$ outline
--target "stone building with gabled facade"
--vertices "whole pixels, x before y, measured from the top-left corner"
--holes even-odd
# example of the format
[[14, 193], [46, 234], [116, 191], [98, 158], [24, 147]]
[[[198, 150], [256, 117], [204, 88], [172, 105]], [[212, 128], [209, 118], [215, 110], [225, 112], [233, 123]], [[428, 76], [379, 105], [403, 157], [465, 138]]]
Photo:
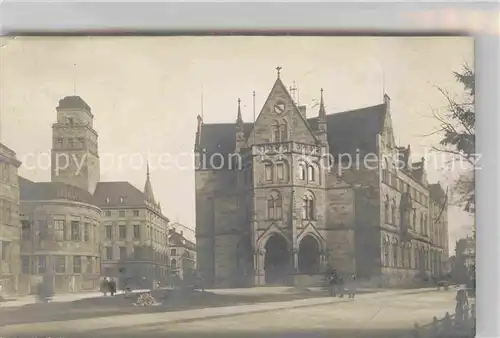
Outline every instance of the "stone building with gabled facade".
[[[195, 164], [197, 268], [206, 285], [223, 287], [274, 284], [318, 285], [325, 270], [335, 268], [344, 275], [356, 273], [359, 277], [388, 285], [409, 284], [440, 272], [443, 261], [447, 258], [443, 251], [448, 239], [441, 236], [441, 242], [433, 235], [438, 227], [441, 234], [447, 233], [445, 220], [438, 226], [429, 206], [433, 191], [427, 184], [424, 161], [419, 166], [412, 166], [410, 149], [398, 147], [395, 143], [391, 120], [390, 98], [385, 94], [382, 104], [334, 114], [327, 114], [321, 89], [321, 100], [317, 116], [308, 116], [306, 107], [297, 105], [282, 81], [278, 69], [278, 77], [254, 123], [244, 123], [238, 101], [235, 123], [207, 124], [199, 116], [195, 142]], [[446, 219], [446, 201], [440, 201], [439, 217]]]

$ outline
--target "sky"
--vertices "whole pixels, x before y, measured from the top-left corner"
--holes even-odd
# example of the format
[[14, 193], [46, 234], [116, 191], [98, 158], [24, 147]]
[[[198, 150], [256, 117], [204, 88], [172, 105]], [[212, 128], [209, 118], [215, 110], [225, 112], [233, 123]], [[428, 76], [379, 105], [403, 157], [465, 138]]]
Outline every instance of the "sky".
[[[463, 63], [474, 64], [474, 41], [467, 37], [234, 37], [22, 37], [1, 39], [0, 60], [0, 140], [15, 151], [23, 164], [19, 175], [34, 181], [50, 181], [50, 169], [47, 155], [51, 147], [51, 124], [55, 122], [57, 102], [65, 96], [78, 94], [89, 104], [95, 117], [94, 127], [99, 134], [99, 150], [101, 157], [101, 181], [129, 181], [142, 191], [146, 175], [146, 160], [149, 160], [154, 192], [166, 216], [191, 228], [195, 227], [195, 200], [194, 173], [191, 164], [198, 114], [203, 113], [204, 123], [235, 122], [238, 101], [241, 97], [243, 120], [253, 122], [252, 91], [256, 93], [257, 115], [276, 79], [276, 66], [282, 66], [281, 77], [286, 86], [297, 84], [299, 104], [308, 106], [307, 116], [317, 115], [315, 104], [323, 87], [327, 113], [334, 113], [382, 103], [384, 92], [391, 96], [391, 112], [396, 142], [404, 146], [411, 144], [413, 158], [417, 160], [429, 153], [429, 148], [439, 142], [439, 135], [427, 136], [440, 127], [432, 112], [445, 113], [446, 101], [436, 88], [444, 88], [453, 94], [461, 95], [462, 87], [456, 83], [452, 71], [460, 71]], [[451, 207], [449, 211], [450, 251], [454, 248], [455, 241], [469, 231], [474, 219], [457, 207]], [[459, 171], [446, 169], [443, 160], [428, 165], [428, 181], [451, 184]], [[170, 166], [158, 161], [168, 155]]]

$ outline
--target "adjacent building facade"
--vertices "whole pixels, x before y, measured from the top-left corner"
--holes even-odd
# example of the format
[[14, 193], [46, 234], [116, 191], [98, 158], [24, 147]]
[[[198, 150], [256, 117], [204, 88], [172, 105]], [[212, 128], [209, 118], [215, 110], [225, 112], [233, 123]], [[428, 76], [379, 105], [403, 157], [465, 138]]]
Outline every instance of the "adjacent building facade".
[[187, 281], [195, 277], [196, 269], [196, 244], [186, 236], [184, 231], [189, 232], [192, 230], [176, 222], [173, 227], [169, 228], [168, 242], [170, 254], [170, 264], [173, 273], [174, 273], [182, 280]]
[[[79, 96], [69, 96], [60, 100], [57, 109], [57, 121], [53, 125], [53, 144], [51, 154], [51, 182], [35, 182], [19, 177], [21, 230], [18, 237], [21, 241], [21, 258], [18, 265], [21, 270], [19, 288], [21, 293], [33, 292], [41, 281], [52, 286], [56, 293], [76, 292], [99, 289], [101, 275], [119, 277], [117, 265], [121, 256], [127, 256], [126, 262], [135, 261], [140, 269], [130, 269], [128, 265], [122, 271], [127, 271], [128, 277], [137, 277], [149, 288], [162, 274], [157, 267], [167, 265], [169, 260], [157, 253], [167, 254], [166, 227], [169, 219], [162, 215], [159, 203], [155, 203], [148, 171], [145, 192], [140, 191], [127, 182], [100, 182], [98, 135], [93, 125], [94, 117], [88, 104]], [[127, 258], [135, 252], [137, 259]]]
[[168, 218], [162, 214], [160, 204], [155, 199], [148, 169], [144, 191], [140, 191], [128, 182], [104, 182], [98, 183], [95, 195], [96, 201], [102, 210], [101, 231], [100, 235], [102, 239], [101, 255], [104, 276], [118, 279], [122, 285], [134, 286], [140, 288], [151, 288], [158, 282], [164, 285], [167, 281], [169, 264], [167, 236]]
[[[424, 158], [419, 162], [411, 162], [411, 148], [396, 146], [391, 120], [390, 98], [385, 94], [383, 104], [335, 114], [326, 114], [322, 90], [319, 111], [315, 117], [308, 116], [306, 107], [297, 105], [277, 73], [278, 77], [254, 124], [242, 121], [239, 99], [235, 123], [205, 124], [199, 116], [195, 144], [196, 166], [196, 232], [198, 269], [206, 283], [213, 286], [235, 286], [273, 284], [318, 284], [325, 270], [333, 267], [345, 274], [356, 273], [361, 278], [377, 280], [379, 284], [394, 285], [405, 284], [440, 273], [446, 260], [447, 234], [446, 199], [441, 188], [430, 186], [426, 179]], [[436, 191], [442, 192], [442, 196], [435, 196]]]
[[19, 211], [19, 188], [17, 171], [21, 163], [17, 160], [15, 152], [4, 145], [0, 142], [0, 290], [0, 296], [15, 294], [18, 290], [18, 280], [20, 269], [20, 234]]

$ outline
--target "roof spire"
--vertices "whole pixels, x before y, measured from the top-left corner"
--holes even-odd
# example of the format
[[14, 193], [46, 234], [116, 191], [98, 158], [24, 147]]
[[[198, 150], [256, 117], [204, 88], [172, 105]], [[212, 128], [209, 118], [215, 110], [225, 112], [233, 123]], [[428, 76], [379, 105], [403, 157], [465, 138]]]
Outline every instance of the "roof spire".
[[242, 99], [238, 98], [238, 105], [237, 114], [237, 118], [236, 122], [238, 126], [240, 126], [244, 123], [243, 122], [241, 111], [241, 100]]
[[324, 122], [326, 119], [326, 112], [324, 104], [323, 93], [323, 88], [321, 88], [320, 106], [319, 113], [319, 119], [323, 120]]
[[147, 201], [152, 202], [150, 203], [155, 203], [155, 200], [151, 182], [150, 179], [149, 160], [147, 163], [147, 175], [144, 189], [143, 193]]
[[277, 68], [276, 66], [277, 73], [277, 77], [279, 80], [280, 76], [280, 72], [282, 68], [283, 67], [279, 66]]

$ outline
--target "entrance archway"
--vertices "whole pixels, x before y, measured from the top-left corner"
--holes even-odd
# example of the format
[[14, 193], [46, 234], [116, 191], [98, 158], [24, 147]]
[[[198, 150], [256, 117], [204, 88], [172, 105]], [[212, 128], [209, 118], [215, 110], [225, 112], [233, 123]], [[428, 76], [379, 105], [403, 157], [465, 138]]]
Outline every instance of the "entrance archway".
[[282, 236], [274, 233], [268, 240], [265, 246], [266, 251], [264, 260], [265, 278], [266, 284], [286, 284], [287, 281], [288, 269], [290, 261], [290, 255], [286, 239]]
[[300, 242], [299, 247], [298, 259], [298, 263], [299, 273], [310, 274], [318, 273], [320, 269], [320, 250], [318, 241], [314, 237], [310, 235], [306, 235]]

